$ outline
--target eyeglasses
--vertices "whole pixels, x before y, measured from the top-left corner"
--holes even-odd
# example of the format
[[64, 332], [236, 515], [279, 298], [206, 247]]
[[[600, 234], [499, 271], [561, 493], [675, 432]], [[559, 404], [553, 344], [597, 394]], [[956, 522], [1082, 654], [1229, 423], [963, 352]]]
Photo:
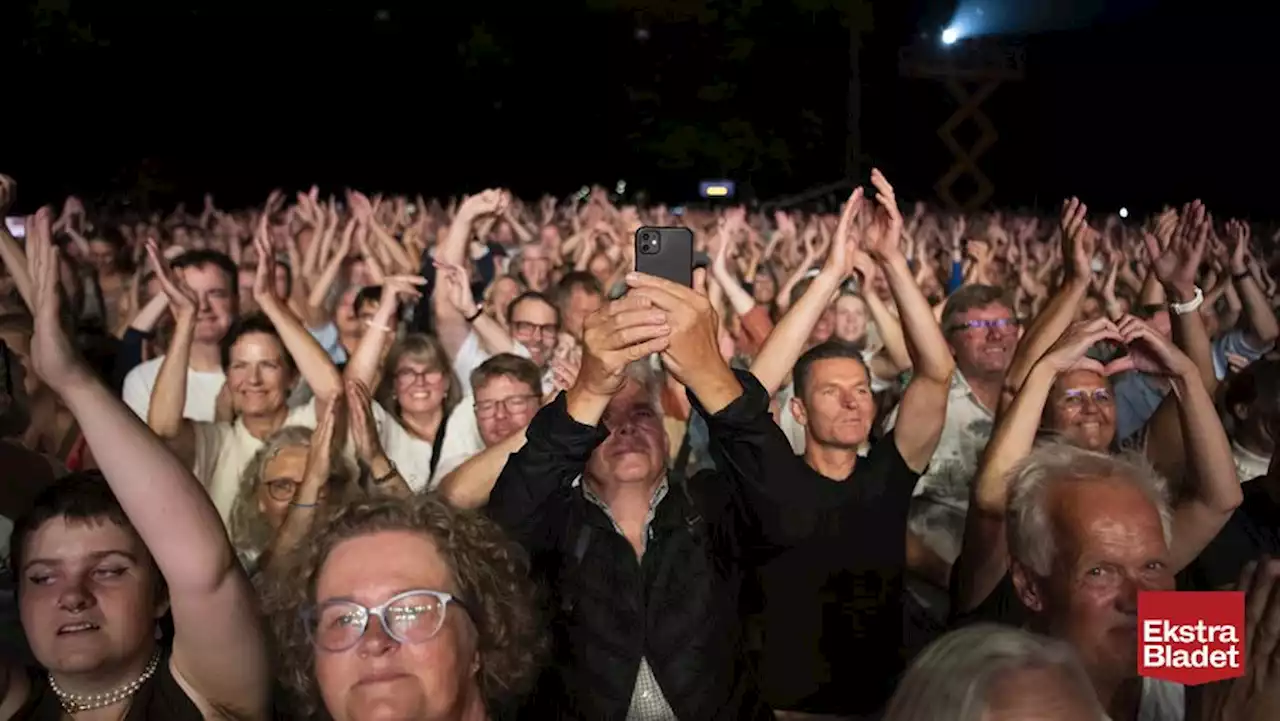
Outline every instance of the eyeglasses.
[[306, 617], [308, 634], [313, 644], [328, 652], [343, 652], [355, 646], [366, 633], [370, 616], [377, 617], [387, 635], [400, 644], [417, 644], [425, 642], [436, 636], [443, 625], [448, 607], [452, 602], [470, 614], [469, 609], [461, 600], [446, 592], [420, 589], [406, 591], [393, 597], [381, 605], [370, 608], [350, 600], [332, 600], [319, 605]]
[[531, 404], [539, 397], [531, 394], [492, 400], [480, 401], [475, 402], [475, 411], [477, 418], [488, 418], [495, 414], [500, 405], [508, 415], [523, 413], [528, 410]]
[[1065, 391], [1059, 402], [1065, 405], [1073, 406], [1082, 404], [1085, 398], [1091, 399], [1094, 404], [1105, 405], [1113, 402], [1113, 394], [1109, 389], [1103, 388], [1098, 388], [1091, 391], [1082, 389], [1072, 389]]
[[538, 324], [522, 321], [512, 321], [512, 329], [514, 334], [529, 337], [535, 335], [540, 335], [544, 337], [555, 337], [559, 331], [559, 324]]
[[953, 325], [951, 329], [953, 332], [958, 331], [995, 330], [1003, 333], [1009, 331], [1018, 327], [1019, 323], [1018, 319], [1008, 318], [1002, 318], [998, 319], [976, 319], [967, 321]]
[[410, 385], [420, 378], [426, 383], [432, 385], [439, 384], [443, 379], [444, 375], [442, 371], [436, 370], [418, 370], [411, 368], [403, 368], [396, 371], [395, 377], [398, 383], [404, 385]]
[[269, 496], [274, 500], [281, 502], [287, 502], [292, 500], [301, 484], [287, 479], [277, 479], [269, 481], [266, 485]]

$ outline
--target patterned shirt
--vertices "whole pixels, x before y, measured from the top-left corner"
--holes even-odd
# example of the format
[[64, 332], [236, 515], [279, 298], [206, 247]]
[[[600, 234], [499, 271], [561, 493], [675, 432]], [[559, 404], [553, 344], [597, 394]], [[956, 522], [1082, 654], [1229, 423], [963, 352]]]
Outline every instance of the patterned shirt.
[[[663, 694], [659, 684], [647, 660], [642, 656], [626, 721], [676, 721], [677, 717]], [[666, 497], [669, 489], [668, 480], [664, 477], [655, 491], [649, 505], [649, 510], [642, 530], [640, 551], [642, 557], [650, 536], [650, 526], [656, 515], [656, 510], [661, 501]], [[575, 485], [580, 485], [586, 499], [598, 506], [605, 514], [619, 534], [626, 535], [615, 519], [608, 506], [595, 495], [580, 477], [575, 481]]]

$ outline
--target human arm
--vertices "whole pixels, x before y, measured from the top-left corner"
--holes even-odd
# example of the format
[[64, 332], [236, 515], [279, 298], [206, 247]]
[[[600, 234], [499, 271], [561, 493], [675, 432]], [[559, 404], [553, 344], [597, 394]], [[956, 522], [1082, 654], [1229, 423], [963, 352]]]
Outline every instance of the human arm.
[[163, 291], [174, 314], [174, 327], [169, 347], [160, 367], [152, 392], [146, 421], [151, 430], [167, 444], [190, 467], [196, 456], [196, 437], [191, 422], [183, 417], [187, 391], [187, 374], [196, 325], [197, 303], [195, 296], [184, 286], [179, 286], [153, 239], [146, 241], [147, 252]]
[[32, 341], [32, 363], [43, 381], [59, 394], [75, 418], [116, 499], [153, 558], [165, 580], [175, 628], [171, 666], [174, 676], [206, 716], [224, 707], [245, 718], [264, 719], [269, 717], [271, 675], [264, 630], [257, 608], [257, 600], [229, 542], [223, 523], [205, 490], [181, 461], [122, 404], [77, 355], [61, 324], [58, 291], [58, 252], [50, 241], [48, 209], [41, 210], [37, 230], [28, 236], [28, 268], [34, 284], [35, 332]]
[[426, 279], [419, 276], [392, 276], [384, 279], [378, 307], [356, 348], [349, 358], [342, 374], [346, 382], [356, 381], [368, 388], [376, 388], [381, 381], [382, 365], [388, 351], [395, 340], [397, 317], [401, 299], [415, 301], [422, 296], [418, 288], [426, 284]]

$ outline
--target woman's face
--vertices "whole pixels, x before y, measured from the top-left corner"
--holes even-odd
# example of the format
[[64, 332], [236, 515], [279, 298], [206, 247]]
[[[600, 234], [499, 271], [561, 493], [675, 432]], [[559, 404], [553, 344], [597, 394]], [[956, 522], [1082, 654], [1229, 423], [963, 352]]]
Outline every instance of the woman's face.
[[[403, 644], [389, 636], [379, 620], [370, 614], [362, 637], [348, 650], [336, 652], [315, 648], [315, 675], [325, 705], [334, 721], [353, 721], [367, 719], [414, 719], [418, 721], [454, 719], [483, 708], [477, 678], [479, 667], [476, 630], [468, 613], [455, 603], [448, 604], [439, 633], [423, 642]], [[411, 531], [381, 531], [343, 541], [332, 550], [320, 569], [316, 584], [317, 606], [334, 599], [349, 599], [367, 608], [379, 607], [393, 597], [413, 589], [459, 593], [452, 572], [430, 537]]]
[[168, 603], [158, 600], [159, 578], [145, 546], [134, 533], [107, 519], [85, 521], [54, 517], [33, 531], [26, 542], [19, 580], [19, 603], [22, 626], [37, 661], [52, 671], [65, 674], [110, 673], [113, 667], [134, 662], [152, 653], [156, 620], [166, 612]]
[[285, 352], [277, 338], [265, 333], [246, 333], [239, 338], [231, 348], [229, 362], [226, 372], [226, 381], [230, 388], [235, 409], [245, 416], [258, 416], [274, 414], [284, 408], [293, 382], [293, 373], [285, 359]]
[[283, 524], [291, 502], [302, 482], [307, 465], [308, 447], [299, 445], [282, 447], [264, 466], [262, 476], [256, 488], [256, 494], [259, 509], [264, 515], [272, 529], [278, 530]]
[[424, 360], [401, 357], [394, 371], [395, 390], [397, 402], [402, 412], [411, 414], [436, 412], [443, 404], [448, 387], [449, 380], [437, 366]]
[[1107, 451], [1115, 437], [1115, 402], [1108, 379], [1090, 370], [1074, 370], [1060, 375], [1051, 392], [1046, 407], [1046, 419], [1048, 428], [1065, 436], [1072, 445], [1089, 450]]
[[361, 335], [362, 327], [354, 308], [354, 303], [356, 298], [363, 286], [357, 285], [351, 285], [340, 297], [334, 312], [334, 321], [341, 335], [354, 336]]
[[834, 335], [842, 341], [851, 343], [860, 342], [865, 338], [867, 327], [868, 310], [864, 300], [855, 296], [846, 295], [839, 297], [836, 303], [835, 326]]
[[752, 291], [753, 297], [756, 303], [762, 305], [767, 305], [775, 300], [777, 292], [777, 286], [773, 277], [770, 273], [762, 271], [756, 274], [752, 284]]

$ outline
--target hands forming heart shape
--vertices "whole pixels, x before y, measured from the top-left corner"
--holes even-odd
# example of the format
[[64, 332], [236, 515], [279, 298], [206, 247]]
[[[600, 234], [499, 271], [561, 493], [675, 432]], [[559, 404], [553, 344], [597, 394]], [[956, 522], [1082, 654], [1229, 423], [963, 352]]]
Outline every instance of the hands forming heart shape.
[[[1105, 317], [1073, 324], [1044, 356], [1044, 360], [1049, 363], [1060, 373], [1076, 370], [1089, 370], [1104, 376], [1110, 376], [1130, 370], [1157, 375], [1169, 376], [1181, 373], [1190, 361], [1180, 350], [1145, 322], [1133, 316], [1126, 316], [1117, 325]], [[1126, 353], [1104, 363], [1087, 355], [1088, 351], [1096, 345], [1108, 341], [1122, 347]]]

